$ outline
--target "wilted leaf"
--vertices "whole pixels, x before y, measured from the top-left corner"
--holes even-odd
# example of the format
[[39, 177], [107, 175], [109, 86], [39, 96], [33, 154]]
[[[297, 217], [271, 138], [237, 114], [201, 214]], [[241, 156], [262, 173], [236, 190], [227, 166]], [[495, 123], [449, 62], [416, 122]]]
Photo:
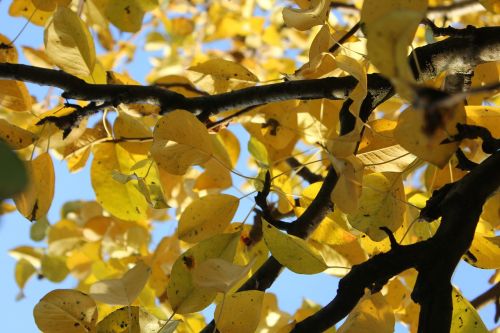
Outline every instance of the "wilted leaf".
[[316, 25], [319, 25], [324, 23], [327, 17], [330, 5], [330, 1], [326, 0], [311, 0], [309, 8], [304, 10], [289, 8], [283, 8], [283, 17], [284, 21], [287, 26], [295, 28], [299, 30], [307, 30], [311, 28]]

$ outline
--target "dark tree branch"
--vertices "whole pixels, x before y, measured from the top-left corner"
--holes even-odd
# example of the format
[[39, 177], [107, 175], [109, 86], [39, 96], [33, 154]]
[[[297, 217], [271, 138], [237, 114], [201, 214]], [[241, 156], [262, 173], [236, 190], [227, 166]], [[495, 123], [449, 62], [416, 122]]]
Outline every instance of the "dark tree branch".
[[490, 303], [495, 301], [496, 299], [500, 297], [500, 282], [497, 282], [496, 284], [487, 290], [483, 293], [479, 295], [471, 301], [471, 304], [477, 309], [479, 309], [484, 306]]
[[[0, 78], [17, 80], [56, 87], [62, 89], [64, 98], [117, 104], [122, 103], [148, 103], [160, 106], [163, 113], [176, 109], [182, 109], [196, 113], [202, 112], [206, 116], [232, 109], [240, 109], [272, 102], [296, 99], [345, 99], [358, 83], [352, 76], [323, 78], [322, 79], [290, 81], [267, 85], [252, 87], [216, 95], [187, 98], [180, 94], [154, 86], [99, 84], [89, 84], [78, 78], [62, 71], [40, 68], [25, 65], [6, 63], [0, 63]], [[419, 80], [432, 79], [445, 70], [452, 69], [458, 73], [482, 63], [500, 60], [500, 27], [484, 27], [472, 30], [467, 38], [451, 37], [445, 40], [417, 48], [414, 55], [410, 55], [409, 60], [415, 76]], [[379, 74], [368, 74], [368, 100], [373, 108], [393, 95], [394, 91], [390, 82]], [[415, 58], [419, 60], [419, 66], [416, 66]]]
[[500, 185], [500, 152], [496, 152], [460, 180], [450, 185], [446, 191], [439, 192], [442, 200], [431, 200], [428, 204], [440, 206], [432, 210], [439, 211], [442, 221], [434, 237], [424, 241], [409, 245], [400, 245], [391, 248], [389, 252], [377, 255], [362, 264], [353, 266], [350, 272], [340, 281], [337, 295], [329, 304], [313, 315], [298, 323], [292, 332], [320, 332], [334, 325], [350, 313], [364, 293], [366, 288], [371, 290], [381, 281], [385, 281], [409, 268], [416, 268], [419, 273], [412, 298], [421, 305], [419, 332], [449, 333], [452, 312], [451, 301], [451, 276], [462, 255], [467, 251], [472, 241], [475, 229], [485, 201]]
[[324, 180], [323, 179], [323, 177], [313, 172], [308, 168], [302, 164], [294, 157], [289, 157], [286, 161], [291, 168], [295, 169], [297, 174], [310, 184]]

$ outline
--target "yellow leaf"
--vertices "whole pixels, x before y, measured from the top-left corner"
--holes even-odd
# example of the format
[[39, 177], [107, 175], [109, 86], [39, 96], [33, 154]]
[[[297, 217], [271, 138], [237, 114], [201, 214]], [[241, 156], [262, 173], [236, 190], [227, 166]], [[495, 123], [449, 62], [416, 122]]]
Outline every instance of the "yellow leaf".
[[[137, 118], [131, 116], [124, 112], [121, 112], [114, 122], [113, 127], [113, 131], [116, 139], [120, 139], [147, 138], [151, 137], [152, 133], [149, 127], [147, 126]], [[146, 141], [142, 142], [124, 142], [118, 143], [128, 151], [134, 154], [142, 154], [146, 155], [149, 151], [151, 146], [151, 141]]]
[[239, 280], [246, 276], [252, 266], [252, 262], [245, 266], [236, 265], [226, 260], [219, 258], [212, 258], [204, 261], [200, 264], [194, 267], [192, 273], [193, 283], [197, 286], [203, 288], [209, 288], [219, 292], [226, 293], [230, 291]]
[[50, 12], [54, 11], [58, 5], [62, 6], [66, 6], [70, 4], [72, 0], [32, 0], [34, 6], [38, 9], [43, 11]]
[[390, 173], [373, 173], [366, 175], [363, 179], [363, 188], [359, 203], [358, 210], [354, 213], [350, 213], [347, 217], [350, 224], [355, 228], [367, 234], [373, 241], [380, 241], [386, 238], [387, 234], [378, 228], [386, 227], [394, 232], [399, 228], [403, 221], [405, 210], [405, 197], [403, 184], [400, 174]]
[[367, 39], [367, 46], [368, 57], [382, 74], [392, 79], [396, 79], [396, 87], [400, 93], [406, 98], [411, 98], [411, 93], [408, 89], [407, 83], [415, 81], [407, 60], [408, 49], [413, 39], [418, 26], [422, 19], [425, 15], [427, 7], [427, 0], [414, 0], [410, 1], [402, 0], [395, 0], [393, 1], [364, 1], [361, 13], [361, 20]]
[[366, 294], [358, 303], [355, 308], [351, 311], [346, 320], [339, 328], [337, 332], [340, 333], [364, 333], [368, 332], [387, 333], [391, 333], [394, 331], [395, 319], [393, 311], [380, 292], [372, 295]]
[[468, 252], [463, 257], [465, 261], [474, 266], [484, 269], [496, 269], [500, 268], [500, 236], [491, 237], [487, 237], [483, 235], [476, 232], [472, 243], [470, 247]]
[[44, 50], [36, 49], [31, 47], [25, 46], [23, 46], [22, 49], [25, 57], [33, 66], [52, 69], [53, 65], [51, 61], [47, 55]]
[[94, 300], [87, 295], [79, 291], [75, 290], [58, 289], [52, 291], [44, 296], [36, 305], [33, 312], [36, 324], [40, 330], [46, 333], [85, 333], [95, 331], [98, 313]]
[[264, 297], [264, 292], [256, 290], [250, 290], [235, 293], [225, 297], [221, 303], [217, 305], [214, 316], [217, 329], [222, 333], [230, 333], [234, 332], [243, 333], [253, 333], [259, 323]]
[[127, 32], [136, 32], [140, 30], [142, 26], [142, 22], [145, 14], [145, 10], [139, 5], [144, 1], [132, 0], [108, 0], [106, 5], [105, 12], [106, 17], [108, 18], [110, 22], [122, 31]]
[[309, 49], [309, 60], [311, 67], [315, 67], [318, 60], [323, 52], [328, 52], [329, 48], [333, 45], [334, 41], [331, 35], [330, 30], [328, 25], [324, 24], [318, 32], [313, 40]]
[[267, 246], [272, 254], [280, 263], [296, 273], [303, 274], [315, 274], [323, 271], [328, 267], [319, 253], [304, 240], [292, 235], [288, 235], [282, 232], [263, 219], [262, 224], [264, 239]]
[[113, 170], [117, 170], [123, 174], [131, 174], [130, 170], [133, 165], [137, 161], [138, 157], [129, 153], [118, 145], [111, 143], [105, 143], [94, 146], [94, 157], [91, 168], [91, 179], [93, 188], [96, 194], [97, 201], [109, 212], [119, 218], [130, 221], [145, 220], [147, 216], [148, 203], [141, 192], [134, 185], [134, 181], [123, 184], [116, 181], [111, 177]]
[[51, 20], [45, 28], [44, 37], [45, 50], [47, 55], [54, 64], [70, 74], [85, 78], [91, 77], [96, 60], [96, 54], [93, 39], [86, 24], [80, 18], [77, 14], [67, 7], [59, 6], [55, 12]]
[[119, 279], [114, 279], [104, 280], [94, 283], [89, 290], [92, 297], [98, 301], [108, 304], [117, 305], [130, 305], [138, 296], [144, 287], [149, 278], [151, 271], [150, 267], [140, 260], [135, 266], [128, 271]]
[[140, 307], [134, 306], [129, 306], [118, 309], [109, 314], [97, 324], [97, 333], [134, 333], [138, 332], [149, 333], [172, 332], [179, 323], [179, 321], [174, 320], [167, 323], [165, 320], [160, 320]]
[[30, 111], [32, 104], [32, 100], [30, 95], [24, 82], [9, 80], [0, 80], [0, 106], [4, 107], [13, 111]]
[[410, 107], [405, 110], [400, 114], [397, 125], [394, 131], [394, 136], [401, 146], [411, 153], [427, 161], [440, 167], [444, 167], [450, 158], [455, 152], [458, 147], [459, 143], [452, 143], [442, 144], [440, 143], [451, 135], [457, 134], [456, 123], [465, 123], [465, 113], [463, 103], [452, 109], [452, 113], [446, 121], [445, 129], [437, 129], [435, 133], [430, 137], [422, 131], [425, 123], [423, 110], [416, 110]]
[[34, 24], [40, 26], [44, 26], [47, 20], [51, 17], [52, 13], [40, 10], [36, 8], [31, 0], [14, 0], [9, 8], [9, 15], [16, 17], [20, 16], [24, 17]]
[[[331, 218], [327, 216], [321, 222], [311, 235], [310, 238], [318, 242], [331, 245], [340, 245], [352, 242], [357, 238], [355, 236]], [[300, 207], [296, 207], [294, 211], [299, 212], [297, 216], [301, 216], [304, 209]]]
[[212, 146], [209, 134], [205, 126], [192, 114], [186, 111], [176, 110], [164, 116], [160, 119], [155, 127], [153, 137], [154, 137], [153, 144], [151, 151], [152, 156], [157, 163], [159, 167], [174, 175], [183, 175], [191, 165], [198, 165], [207, 161], [212, 156]]
[[16, 301], [24, 297], [23, 290], [26, 283], [36, 272], [36, 268], [28, 261], [26, 259], [22, 259], [16, 262], [15, 271], [15, 280], [20, 290], [19, 294], [16, 298]]
[[42, 258], [41, 265], [41, 273], [50, 281], [55, 282], [59, 282], [63, 281], [66, 277], [68, 275], [69, 271], [66, 265], [66, 258], [62, 256], [50, 255], [46, 255]]
[[179, 257], [174, 264], [172, 268], [169, 283], [167, 287], [167, 295], [168, 301], [175, 312], [181, 314], [200, 311], [209, 305], [215, 297], [217, 292], [212, 289], [200, 288], [193, 283], [192, 271], [205, 260], [213, 258], [220, 258], [229, 261], [233, 260], [236, 248], [240, 237], [240, 232], [229, 234], [220, 234], [205, 240], [192, 247]]
[[482, 216], [481, 214], [481, 219], [486, 221], [491, 227], [496, 228], [500, 225], [500, 194], [498, 191], [497, 193], [488, 198], [486, 202], [483, 207]]
[[358, 206], [358, 201], [361, 194], [361, 187], [363, 176], [363, 163], [356, 157], [352, 155], [344, 159], [333, 159], [333, 165], [339, 177], [334, 189], [331, 194], [331, 200], [343, 213], [352, 213], [356, 211]]
[[450, 332], [455, 333], [488, 333], [489, 331], [485, 326], [481, 318], [474, 307], [470, 304], [468, 300], [464, 298], [462, 294], [457, 290], [454, 287], [452, 293], [453, 309], [452, 318]]
[[489, 130], [493, 137], [500, 138], [500, 107], [496, 106], [465, 106], [465, 110], [467, 118], [467, 123], [472, 125], [476, 125], [480, 126], [485, 127]]
[[35, 135], [28, 131], [14, 125], [10, 123], [4, 119], [0, 119], [0, 139], [6, 142], [11, 148], [15, 150], [25, 148], [32, 144], [35, 139]]
[[492, 12], [496, 14], [500, 14], [500, 1], [498, 0], [479, 0], [480, 3], [487, 9]]
[[295, 28], [299, 30], [307, 30], [311, 28], [316, 25], [320, 25], [324, 23], [327, 17], [330, 5], [330, 1], [326, 0], [312, 0], [308, 9], [302, 10], [301, 9], [285, 8], [283, 10], [283, 17], [284, 21], [287, 26]]
[[43, 153], [33, 160], [26, 163], [28, 174], [30, 181], [26, 190], [22, 193], [15, 196], [14, 199], [18, 211], [24, 216], [30, 220], [36, 220], [46, 215], [51, 205], [54, 193], [55, 177], [53, 165], [51, 156], [47, 153]]
[[17, 50], [12, 44], [12, 43], [9, 38], [2, 34], [0, 34], [0, 45], [2, 45], [2, 48], [0, 48], [0, 63], [6, 62], [11, 63], [17, 63], [18, 61], [18, 54]]
[[228, 226], [234, 216], [239, 205], [239, 199], [233, 196], [225, 194], [211, 194], [203, 197], [192, 202], [184, 211], [181, 216], [179, 221], [178, 234], [180, 239], [191, 243], [195, 243], [220, 233]]
[[211, 59], [207, 61], [197, 65], [189, 67], [189, 70], [227, 80], [233, 79], [245, 81], [258, 82], [259, 80], [256, 76], [243, 66], [235, 62], [234, 62], [218, 58], [216, 59]]
[[417, 158], [416, 156], [410, 153], [401, 146], [399, 145], [394, 145], [386, 147], [373, 150], [356, 155], [364, 165], [365, 169], [375, 172], [404, 172]]

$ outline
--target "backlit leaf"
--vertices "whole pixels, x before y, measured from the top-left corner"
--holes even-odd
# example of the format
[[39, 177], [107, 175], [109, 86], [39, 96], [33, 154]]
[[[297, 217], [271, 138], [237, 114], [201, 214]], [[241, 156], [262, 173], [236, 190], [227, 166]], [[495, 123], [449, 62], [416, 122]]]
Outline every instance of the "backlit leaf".
[[89, 78], [93, 72], [96, 59], [95, 49], [93, 39], [86, 24], [80, 18], [77, 14], [67, 7], [59, 6], [47, 26], [44, 33], [44, 41], [46, 53], [52, 62], [65, 71], [71, 74], [84, 78]]
[[134, 186], [133, 182], [121, 183], [112, 178], [113, 170], [116, 170], [123, 174], [131, 174], [131, 168], [142, 156], [132, 155], [120, 146], [112, 143], [105, 143], [94, 146], [94, 157], [91, 168], [91, 177], [92, 185], [96, 194], [97, 201], [108, 211], [119, 218], [130, 221], [142, 220], [146, 219], [147, 215], [148, 203], [141, 192]]
[[247, 69], [243, 66], [237, 63], [230, 61], [222, 59], [212, 59], [205, 62], [188, 68], [189, 70], [204, 74], [211, 75], [215, 77], [226, 79], [235, 79], [239, 80], [257, 82], [259, 81], [257, 77]]
[[153, 145], [151, 149], [151, 153], [158, 166], [175, 175], [183, 175], [191, 165], [198, 165], [207, 161], [212, 156], [212, 147], [210, 137], [206, 128], [194, 115], [186, 111], [178, 110], [167, 114], [160, 119], [155, 127]]
[[367, 332], [388, 333], [394, 332], [395, 320], [393, 310], [380, 293], [372, 294], [372, 295], [367, 294], [359, 301], [355, 308], [351, 311], [346, 320], [339, 328], [337, 332], [340, 333], [363, 333]]
[[476, 267], [484, 269], [496, 269], [500, 268], [500, 236], [488, 237], [483, 235], [476, 232], [472, 243], [468, 252], [464, 256], [465, 261]]
[[461, 293], [453, 287], [452, 295], [453, 309], [451, 326], [450, 333], [485, 333], [489, 332], [485, 326], [482, 320], [477, 311]]
[[359, 202], [357, 212], [348, 214], [348, 222], [355, 228], [367, 234], [373, 241], [380, 241], [387, 237], [386, 233], [378, 228], [383, 227], [387, 227], [393, 232], [397, 230], [402, 223], [406, 206], [405, 201], [404, 190], [401, 176], [399, 174], [387, 173], [373, 173], [364, 176], [362, 193]]
[[32, 103], [31, 98], [24, 82], [9, 80], [0, 80], [0, 106], [1, 106], [14, 111], [27, 111], [31, 110]]
[[287, 26], [295, 28], [299, 30], [307, 30], [313, 27], [313, 26], [323, 24], [326, 20], [330, 4], [330, 1], [326, 0], [312, 0], [308, 9], [303, 10], [299, 9], [289, 8], [288, 7], [283, 9], [283, 17], [284, 21]]
[[195, 243], [220, 233], [229, 225], [239, 205], [239, 199], [233, 196], [225, 194], [212, 194], [193, 201], [184, 211], [181, 216], [179, 221], [178, 234], [180, 239], [188, 242]]
[[303, 274], [315, 274], [324, 271], [327, 267], [323, 259], [319, 253], [304, 240], [292, 235], [288, 235], [282, 232], [263, 219], [262, 224], [265, 242], [267, 246], [272, 254], [280, 263], [296, 273]]
[[222, 303], [218, 304], [214, 316], [217, 329], [222, 333], [229, 333], [233, 332], [244, 333], [253, 333], [259, 323], [264, 296], [264, 292], [256, 290], [250, 290], [234, 293], [225, 297]]
[[33, 312], [36, 324], [40, 330], [46, 333], [86, 333], [95, 331], [98, 313], [96, 305], [93, 299], [87, 295], [77, 290], [59, 289], [52, 291], [44, 296], [36, 305]]
[[206, 260], [194, 267], [192, 274], [194, 284], [203, 288], [210, 288], [219, 292], [226, 293], [233, 287], [236, 282], [244, 277], [249, 271], [252, 265], [242, 266], [236, 265], [223, 259], [217, 258], [212, 258]]
[[202, 310], [210, 304], [215, 297], [217, 292], [212, 289], [200, 288], [194, 284], [192, 274], [193, 269], [207, 259], [218, 258], [232, 262], [239, 239], [240, 232], [230, 234], [220, 234], [205, 240], [192, 247], [180, 256], [175, 262], [172, 268], [169, 283], [167, 287], [167, 295], [169, 304], [175, 312], [181, 314], [194, 312]]
[[107, 304], [120, 305], [130, 305], [137, 297], [144, 287], [149, 278], [151, 271], [150, 267], [140, 260], [135, 266], [128, 271], [119, 279], [114, 279], [104, 280], [94, 283], [90, 288], [90, 293], [94, 299]]
[[450, 118], [446, 120], [445, 129], [437, 129], [433, 135], [429, 136], [423, 132], [425, 121], [424, 111], [409, 107], [401, 113], [398, 120], [398, 124], [394, 131], [394, 136], [401, 146], [411, 153], [425, 160], [442, 168], [454, 153], [460, 144], [455, 142], [451, 143], [441, 144], [449, 135], [457, 134], [456, 123], [465, 123], [465, 113], [463, 103], [454, 108], [451, 112]]
[[14, 199], [17, 208], [21, 214], [30, 220], [35, 220], [45, 216], [51, 205], [54, 193], [55, 177], [52, 159], [48, 153], [43, 153], [36, 158], [26, 163], [26, 166], [29, 180], [28, 187], [21, 193], [15, 196]]
[[15, 150], [25, 148], [32, 144], [35, 139], [35, 135], [29, 131], [14, 125], [10, 123], [4, 119], [0, 119], [0, 139], [5, 141], [11, 148]]

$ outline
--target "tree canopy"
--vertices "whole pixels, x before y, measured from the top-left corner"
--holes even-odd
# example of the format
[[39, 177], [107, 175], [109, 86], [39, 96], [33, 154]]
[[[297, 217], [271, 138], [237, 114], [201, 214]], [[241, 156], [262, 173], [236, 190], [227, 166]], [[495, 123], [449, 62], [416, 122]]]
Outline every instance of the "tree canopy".
[[[351, 332], [393, 332], [396, 321], [408, 326], [410, 332], [489, 332], [475, 309], [494, 301], [500, 314], [500, 171], [500, 15], [499, 0], [285, 0], [189, 0], [11, 0], [8, 14], [43, 29], [43, 39], [30, 46], [17, 44], [14, 32], [0, 29], [0, 214], [17, 211], [32, 223], [30, 235], [40, 246], [18, 246], [9, 252], [17, 261], [14, 274], [20, 293], [33, 275], [58, 283], [70, 275], [78, 281], [74, 289], [57, 289], [46, 294], [32, 310], [37, 326], [43, 332]], [[286, 268], [298, 274], [330, 274], [340, 278], [339, 288], [325, 307], [306, 301], [296, 313], [286, 313], [277, 306], [279, 296], [266, 291]], [[80, 172], [88, 163], [95, 201], [67, 201], [58, 222], [45, 218], [54, 197], [54, 159], [64, 160], [70, 172]], [[450, 280], [460, 260], [480, 269], [491, 270], [491, 288], [474, 300], [467, 300]], [[138, 54], [151, 52], [152, 69], [141, 78], [129, 76], [127, 68]], [[158, 244], [151, 244], [152, 231], [162, 223], [176, 224], [175, 232], [163, 234]], [[49, 87], [42, 96], [31, 92], [28, 83]], [[215, 302], [214, 316], [206, 319], [199, 313]], [[28, 63], [18, 63], [21, 51]]]

